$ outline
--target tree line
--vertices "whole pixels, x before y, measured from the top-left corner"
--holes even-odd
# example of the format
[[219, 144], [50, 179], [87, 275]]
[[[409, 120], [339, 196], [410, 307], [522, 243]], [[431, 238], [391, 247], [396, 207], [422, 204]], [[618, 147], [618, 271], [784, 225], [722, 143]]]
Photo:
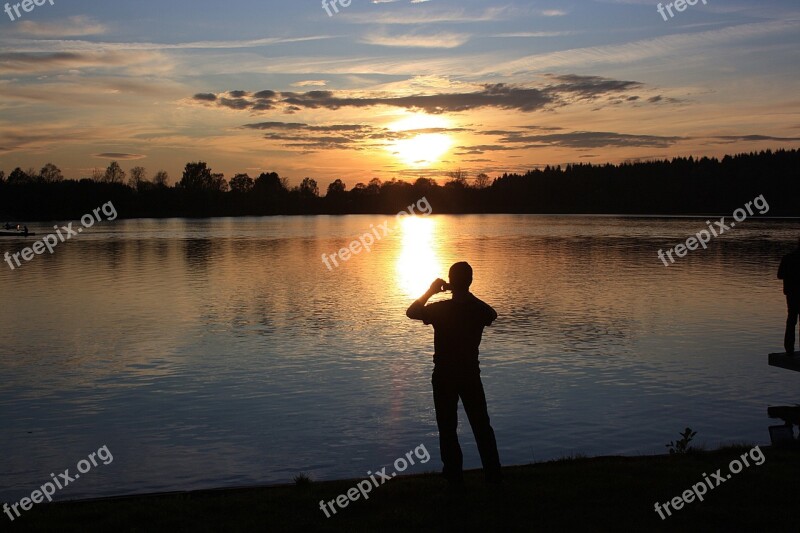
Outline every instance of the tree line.
[[221, 173], [216, 173], [204, 162], [187, 162], [180, 180], [171, 186], [167, 172], [157, 171], [151, 180], [146, 169], [137, 165], [126, 173], [116, 161], [80, 180], [65, 179], [59, 167], [49, 162], [41, 170], [17, 168], [7, 176], [0, 170], [0, 220], [19, 221], [76, 219], [101, 204], [112, 200], [122, 218], [169, 217], [258, 216], [267, 215], [395, 213], [425, 196], [436, 213], [543, 213], [660, 215], [725, 214], [762, 193], [770, 204], [770, 216], [800, 216], [800, 151], [794, 149], [737, 154], [720, 159], [704, 157], [598, 165], [586, 163], [533, 169], [523, 174], [505, 173], [493, 178], [483, 173], [471, 178], [465, 171], [451, 171], [441, 185], [436, 179], [420, 177], [412, 182], [374, 178], [349, 189], [342, 179], [334, 179], [322, 196], [316, 180], [307, 177], [293, 187], [275, 172], [265, 172], [254, 178], [243, 172], [228, 179]]

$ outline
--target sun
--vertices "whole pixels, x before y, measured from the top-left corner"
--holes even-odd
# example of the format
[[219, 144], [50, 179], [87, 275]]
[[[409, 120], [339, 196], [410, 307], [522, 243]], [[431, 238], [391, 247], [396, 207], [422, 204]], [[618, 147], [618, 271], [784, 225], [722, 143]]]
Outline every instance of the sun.
[[388, 126], [390, 130], [396, 132], [408, 132], [409, 137], [394, 141], [387, 149], [409, 166], [426, 167], [438, 162], [441, 158], [453, 145], [453, 141], [450, 135], [436, 130], [450, 128], [450, 123], [446, 118], [426, 115], [413, 115], [401, 119]]

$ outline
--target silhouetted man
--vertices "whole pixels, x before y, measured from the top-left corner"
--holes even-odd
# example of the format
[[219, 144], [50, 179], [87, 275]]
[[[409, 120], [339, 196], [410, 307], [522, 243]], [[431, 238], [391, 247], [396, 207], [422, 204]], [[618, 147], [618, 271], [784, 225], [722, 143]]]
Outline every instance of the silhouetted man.
[[[489, 326], [498, 317], [494, 309], [470, 293], [469, 288], [472, 282], [472, 269], [467, 262], [453, 264], [449, 272], [450, 286], [441, 279], [435, 280], [426, 293], [409, 307], [406, 314], [409, 318], [419, 320], [434, 326], [434, 369], [432, 379], [435, 409], [440, 441], [440, 451], [443, 464], [443, 475], [450, 483], [462, 483], [463, 458], [457, 435], [458, 413], [458, 402], [460, 398], [475, 436], [487, 482], [500, 482], [501, 470], [494, 431], [491, 427], [484, 390], [480, 377], [479, 360], [479, 348], [484, 327]], [[452, 290], [452, 299], [425, 305], [429, 298], [447, 289]]]
[[786, 296], [788, 313], [784, 341], [784, 346], [787, 353], [793, 356], [795, 341], [795, 329], [800, 311], [800, 239], [798, 239], [798, 248], [792, 252], [783, 257], [778, 272], [778, 279], [783, 280], [783, 291]]

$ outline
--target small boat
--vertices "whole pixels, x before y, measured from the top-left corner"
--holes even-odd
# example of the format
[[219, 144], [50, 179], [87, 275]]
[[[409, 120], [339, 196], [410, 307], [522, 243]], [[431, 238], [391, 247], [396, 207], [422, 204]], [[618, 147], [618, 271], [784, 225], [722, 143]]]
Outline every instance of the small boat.
[[0, 237], [23, 237], [32, 236], [36, 234], [29, 232], [27, 226], [19, 224], [14, 225], [7, 223], [5, 225], [0, 227]]

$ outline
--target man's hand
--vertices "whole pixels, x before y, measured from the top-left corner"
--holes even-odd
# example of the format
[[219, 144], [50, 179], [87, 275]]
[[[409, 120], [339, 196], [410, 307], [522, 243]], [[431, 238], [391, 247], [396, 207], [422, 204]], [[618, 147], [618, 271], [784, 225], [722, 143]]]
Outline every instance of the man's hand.
[[412, 319], [423, 320], [424, 318], [424, 310], [427, 300], [432, 296], [444, 291], [444, 287], [446, 283], [443, 279], [437, 278], [430, 286], [427, 292], [417, 300], [411, 304], [406, 313], [407, 316]]
[[445, 291], [444, 287], [446, 283], [443, 279], [437, 278], [431, 285], [428, 291], [431, 295], [434, 295]]

